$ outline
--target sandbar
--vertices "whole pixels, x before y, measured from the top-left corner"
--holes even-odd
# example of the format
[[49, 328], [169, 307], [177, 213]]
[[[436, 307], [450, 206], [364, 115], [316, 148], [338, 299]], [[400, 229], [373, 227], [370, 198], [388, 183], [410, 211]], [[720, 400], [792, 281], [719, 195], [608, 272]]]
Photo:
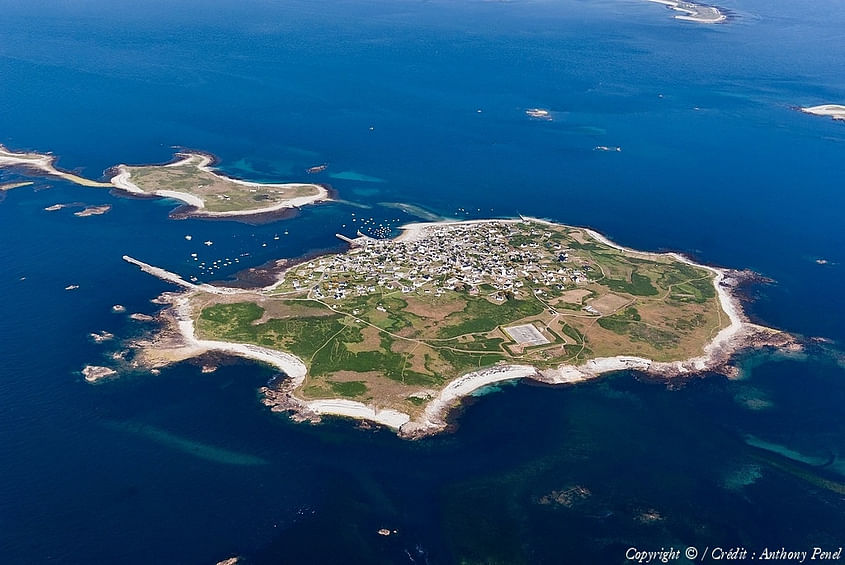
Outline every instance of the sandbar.
[[58, 177], [76, 184], [91, 187], [111, 187], [110, 183], [91, 180], [72, 173], [67, 172], [57, 169], [54, 165], [56, 159], [53, 155], [36, 153], [14, 152], [10, 151], [2, 145], [0, 145], [0, 167], [21, 167], [38, 171], [45, 174]]

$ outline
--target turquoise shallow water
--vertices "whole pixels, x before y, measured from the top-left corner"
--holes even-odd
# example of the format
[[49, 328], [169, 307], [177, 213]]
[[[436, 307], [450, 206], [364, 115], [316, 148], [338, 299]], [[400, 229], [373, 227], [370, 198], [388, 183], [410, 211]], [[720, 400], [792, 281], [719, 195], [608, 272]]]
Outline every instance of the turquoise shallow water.
[[[238, 4], [88, 2], [84, 4], [5, 3], [0, 49], [0, 144], [55, 152], [62, 166], [97, 177], [109, 165], [169, 161], [175, 145], [214, 152], [227, 172], [253, 180], [302, 180], [307, 166], [330, 164], [323, 176], [346, 202], [310, 207], [291, 220], [254, 226], [234, 222], [167, 219], [173, 202], [130, 199], [49, 179], [7, 193], [0, 204], [0, 477], [0, 547], [7, 563], [163, 562], [208, 564], [237, 553], [254, 562], [514, 563], [623, 562], [626, 547], [842, 545], [845, 436], [841, 415], [845, 392], [840, 352], [843, 313], [843, 124], [794, 112], [791, 106], [845, 101], [845, 9], [813, 3], [724, 2], [736, 16], [727, 26], [703, 27], [677, 22], [660, 5], [632, 0], [542, 2], [355, 2]], [[126, 338], [145, 328], [109, 311], [121, 303], [131, 312], [156, 312], [149, 300], [170, 287], [121, 262], [124, 253], [187, 275], [217, 279], [234, 276], [236, 266], [204, 276], [189, 254], [208, 260], [239, 257], [238, 269], [339, 245], [333, 234], [400, 224], [413, 216], [379, 202], [405, 202], [457, 217], [535, 215], [595, 228], [628, 246], [683, 251], [704, 262], [759, 271], [776, 282], [749, 288], [748, 312], [762, 323], [835, 342], [813, 348], [803, 358], [748, 357], [742, 382], [711, 376], [675, 390], [624, 373], [575, 387], [555, 389], [521, 384], [471, 400], [455, 433], [412, 444], [341, 421], [306, 427], [268, 413], [257, 401], [255, 390], [275, 375], [253, 364], [233, 363], [208, 376], [191, 364], [91, 388], [77, 372], [119, 347], [93, 344], [87, 334], [104, 329]], [[59, 202], [113, 205], [109, 214], [87, 218], [42, 209]], [[554, 498], [578, 485], [591, 493], [566, 507]], [[536, 106], [551, 109], [553, 121], [529, 120], [523, 111]], [[17, 179], [21, 172], [0, 170], [0, 183]], [[596, 152], [596, 145], [621, 146], [622, 152]], [[382, 526], [399, 531], [386, 539], [375, 532]]]

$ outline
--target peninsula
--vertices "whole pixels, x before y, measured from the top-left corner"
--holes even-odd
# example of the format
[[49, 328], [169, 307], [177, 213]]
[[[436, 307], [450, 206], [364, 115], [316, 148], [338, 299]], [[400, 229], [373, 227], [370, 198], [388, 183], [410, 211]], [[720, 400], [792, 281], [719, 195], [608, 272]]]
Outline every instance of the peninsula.
[[799, 109], [805, 113], [820, 116], [828, 116], [835, 120], [841, 120], [845, 121], [845, 105], [829, 104], [820, 105], [811, 107], [803, 107]]
[[617, 246], [592, 230], [525, 218], [517, 220], [484, 220], [406, 225], [398, 239], [352, 238], [348, 252], [318, 257], [280, 270], [275, 284], [254, 290], [191, 283], [174, 274], [125, 256], [126, 260], [149, 273], [183, 287], [183, 291], [163, 294], [162, 327], [153, 338], [137, 342], [136, 365], [153, 369], [213, 351], [262, 361], [278, 368], [288, 377], [262, 389], [264, 403], [278, 411], [291, 411], [297, 418], [315, 420], [326, 414], [369, 420], [389, 426], [405, 437], [418, 437], [446, 429], [448, 412], [471, 392], [496, 382], [525, 378], [552, 384], [577, 382], [610, 371], [633, 369], [670, 378], [710, 371], [730, 372], [729, 357], [741, 347], [788, 344], [787, 334], [747, 323], [732, 292], [730, 272], [697, 264], [677, 254], [644, 253]]
[[204, 217], [223, 217], [254, 216], [278, 212], [329, 199], [329, 193], [325, 187], [308, 183], [288, 183], [276, 184], [251, 182], [232, 178], [221, 174], [212, 168], [213, 157], [199, 153], [178, 153], [176, 161], [162, 165], [133, 166], [119, 165], [111, 169], [114, 173], [109, 182], [91, 180], [56, 168], [53, 155], [34, 153], [15, 153], [0, 145], [0, 167], [17, 167], [60, 178], [82, 186], [102, 188], [113, 188], [133, 195], [172, 198], [182, 201], [188, 208], [185, 216]]
[[694, 3], [682, 0], [649, 0], [661, 4], [662, 4], [675, 11], [680, 12], [680, 14], [674, 15], [675, 19], [710, 24], [723, 22], [728, 18], [718, 8]]

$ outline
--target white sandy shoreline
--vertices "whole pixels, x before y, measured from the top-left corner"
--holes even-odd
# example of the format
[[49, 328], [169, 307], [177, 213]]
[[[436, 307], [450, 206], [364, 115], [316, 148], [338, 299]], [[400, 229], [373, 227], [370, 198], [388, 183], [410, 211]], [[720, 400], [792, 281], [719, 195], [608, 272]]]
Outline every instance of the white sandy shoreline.
[[[664, 376], [690, 375], [721, 367], [730, 355], [743, 346], [742, 338], [748, 329], [769, 330], [746, 322], [739, 304], [722, 283], [727, 271], [697, 263], [677, 253], [642, 252], [618, 245], [593, 230], [580, 228], [599, 242], [636, 256], [652, 258], [669, 257], [714, 273], [714, 285], [720, 305], [730, 321], [703, 350], [700, 356], [677, 362], [659, 362], [628, 355], [592, 359], [579, 366], [567, 365], [541, 370], [529, 365], [497, 365], [462, 375], [451, 381], [427, 404], [421, 417], [413, 420], [409, 414], [390, 409], [383, 409], [347, 399], [324, 399], [309, 401], [295, 397], [293, 393], [303, 383], [307, 370], [303, 361], [296, 356], [252, 345], [203, 340], [196, 338], [187, 298], [180, 295], [169, 301], [174, 308], [178, 321], [178, 329], [188, 348], [195, 350], [183, 359], [210, 351], [217, 351], [269, 363], [284, 372], [290, 378], [285, 382], [286, 407], [306, 418], [314, 419], [321, 415], [332, 415], [370, 421], [392, 428], [402, 437], [419, 437], [437, 433], [447, 428], [447, 415], [461, 400], [481, 388], [500, 382], [529, 378], [550, 384], [571, 384], [594, 378], [606, 373], [624, 370], [635, 370]], [[546, 220], [523, 218], [524, 219], [453, 221], [408, 224], [402, 227], [403, 232], [396, 241], [422, 238], [431, 230], [443, 225], [530, 221], [550, 225], [558, 225]], [[241, 289], [227, 289], [187, 283], [176, 275], [131, 259], [145, 271], [180, 285], [202, 291], [231, 293], [248, 292]]]
[[[174, 322], [182, 341], [178, 349], [177, 359], [185, 359], [196, 357], [212, 351], [263, 362], [278, 369], [287, 376], [286, 388], [292, 391], [300, 387], [304, 382], [307, 370], [303, 361], [294, 355], [252, 344], [246, 344], [209, 340], [202, 340], [197, 338], [188, 298], [183, 294], [169, 294], [167, 300], [171, 307]], [[367, 420], [398, 430], [411, 419], [409, 415], [390, 409], [377, 409], [358, 402], [345, 399], [325, 399], [310, 401], [292, 398], [301, 411], [317, 415], [332, 415]], [[196, 284], [186, 281], [176, 274], [148, 264], [128, 256], [122, 256], [125, 261], [158, 278], [182, 287], [190, 291], [199, 291], [217, 294], [251, 294], [249, 290], [203, 284]]]
[[[188, 300], [186, 296], [177, 296], [172, 303], [176, 314], [179, 331], [185, 341], [186, 347], [193, 350], [193, 357], [209, 352], [220, 352], [266, 363], [277, 368], [288, 377], [287, 388], [294, 391], [304, 383], [307, 372], [306, 364], [295, 355], [251, 344], [242, 344], [209, 340], [202, 340], [197, 338]], [[343, 399], [325, 399], [310, 401], [295, 399], [304, 411], [320, 415], [332, 415], [367, 420], [398, 430], [411, 419], [409, 415], [394, 410], [386, 409], [379, 410], [359, 402]]]

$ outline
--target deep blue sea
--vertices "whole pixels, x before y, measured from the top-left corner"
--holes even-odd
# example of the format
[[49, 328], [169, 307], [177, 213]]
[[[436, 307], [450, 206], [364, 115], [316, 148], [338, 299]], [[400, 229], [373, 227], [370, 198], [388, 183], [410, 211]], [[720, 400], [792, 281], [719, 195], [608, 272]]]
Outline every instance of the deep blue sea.
[[[168, 218], [174, 201], [136, 200], [46, 177], [0, 196], [0, 556], [3, 563], [145, 563], [210, 564], [238, 554], [248, 563], [625, 563], [628, 549], [741, 547], [798, 550], [845, 546], [845, 231], [845, 123], [798, 113], [793, 107], [845, 101], [845, 6], [842, 2], [722, 0], [732, 19], [724, 25], [705, 26], [673, 20], [671, 11], [645, 0], [435, 0], [249, 1], [0, 0], [0, 142], [10, 148], [54, 152], [61, 167], [98, 178], [113, 164], [167, 162], [178, 146], [212, 152], [231, 175], [253, 180], [322, 182], [332, 184], [342, 201], [307, 208], [295, 218], [260, 225]], [[742, 381], [711, 375], [674, 388], [625, 372], [571, 387], [504, 386], [465, 405], [454, 433], [412, 443], [338, 419], [316, 426], [293, 423], [261, 406], [256, 390], [275, 375], [260, 365], [235, 361], [208, 375], [190, 363], [91, 387], [78, 373], [84, 365], [103, 363], [127, 339], [151, 329], [110, 308], [154, 314], [153, 298], [170, 287], [120, 260], [126, 254], [201, 280], [222, 280], [276, 258], [340, 248], [334, 235], [417, 219], [384, 203], [410, 203], [452, 217], [511, 217], [521, 213], [594, 228], [621, 243], [639, 249], [680, 251], [712, 265], [752, 269], [774, 281], [747, 288], [752, 319], [805, 336], [828, 338], [800, 356], [747, 355]], [[113, 205], [106, 215], [83, 218], [44, 207], [69, 202]], [[206, 261], [238, 257], [240, 263], [208, 275], [198, 270], [190, 253]], [[591, 493], [570, 506], [543, 502], [578, 485]], [[96, 345], [88, 334], [106, 329], [118, 340]], [[553, 120], [529, 119], [526, 108], [549, 108]], [[23, 171], [0, 170], [0, 183], [23, 179]], [[329, 170], [311, 178], [304, 169], [322, 162]], [[593, 151], [599, 145], [622, 147], [622, 152]]]

